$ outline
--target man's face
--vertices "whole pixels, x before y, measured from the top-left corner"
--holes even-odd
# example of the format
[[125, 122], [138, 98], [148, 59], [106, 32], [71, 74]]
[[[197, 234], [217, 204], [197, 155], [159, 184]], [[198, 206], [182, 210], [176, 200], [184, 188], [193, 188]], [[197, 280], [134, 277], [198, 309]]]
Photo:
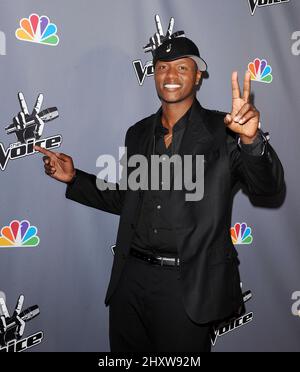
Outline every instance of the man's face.
[[157, 93], [161, 100], [167, 103], [176, 103], [181, 102], [195, 95], [197, 85], [201, 77], [201, 72], [197, 70], [196, 63], [190, 58], [183, 58], [168, 62], [160, 61], [156, 62], [154, 74], [155, 82]]

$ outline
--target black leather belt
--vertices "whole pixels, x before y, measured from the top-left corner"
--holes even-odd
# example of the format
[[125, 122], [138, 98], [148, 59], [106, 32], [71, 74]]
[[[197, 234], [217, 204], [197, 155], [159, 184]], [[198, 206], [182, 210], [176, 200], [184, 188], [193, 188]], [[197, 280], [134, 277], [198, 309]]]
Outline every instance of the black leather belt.
[[170, 257], [163, 257], [158, 255], [154, 255], [142, 252], [134, 248], [130, 248], [130, 255], [134, 257], [138, 258], [149, 263], [149, 264], [163, 266], [179, 266], [180, 262], [179, 258], [177, 257], [172, 258]]

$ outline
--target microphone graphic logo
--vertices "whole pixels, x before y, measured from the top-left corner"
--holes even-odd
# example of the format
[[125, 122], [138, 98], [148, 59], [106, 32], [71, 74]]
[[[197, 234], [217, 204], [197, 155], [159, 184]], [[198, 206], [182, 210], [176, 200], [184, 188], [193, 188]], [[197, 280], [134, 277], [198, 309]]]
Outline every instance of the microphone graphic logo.
[[[34, 305], [21, 312], [19, 316], [24, 322], [27, 322], [38, 316], [40, 313], [40, 311], [38, 305]], [[13, 317], [11, 318], [6, 323], [6, 332], [11, 331], [16, 328], [17, 328], [18, 324], [16, 320], [17, 319]]]
[[24, 296], [20, 295], [16, 306], [14, 312], [11, 317], [9, 313], [3, 296], [0, 297], [0, 348], [5, 347], [12, 341], [17, 341], [21, 339], [24, 333], [26, 323], [34, 318], [39, 315], [40, 311], [38, 306], [36, 305], [30, 307], [25, 310], [21, 311], [23, 306], [24, 300]]
[[51, 121], [55, 119], [59, 116], [57, 108], [55, 107], [48, 108], [42, 111], [40, 111], [43, 101], [43, 95], [39, 94], [37, 98], [35, 106], [31, 114], [29, 114], [28, 108], [23, 94], [18, 92], [18, 97], [21, 108], [21, 110], [18, 115], [13, 118], [13, 123], [5, 128], [7, 134], [15, 133], [17, 137], [18, 142], [22, 144], [26, 143], [29, 139], [34, 139], [38, 140], [42, 135], [45, 123]]

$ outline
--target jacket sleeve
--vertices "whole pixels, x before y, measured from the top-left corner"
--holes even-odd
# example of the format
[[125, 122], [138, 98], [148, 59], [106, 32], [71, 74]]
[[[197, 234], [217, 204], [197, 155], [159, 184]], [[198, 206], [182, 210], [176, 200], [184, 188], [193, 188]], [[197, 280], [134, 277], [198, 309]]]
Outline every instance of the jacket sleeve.
[[[97, 179], [96, 175], [89, 174], [76, 168], [76, 175], [73, 182], [67, 185], [66, 194], [66, 198], [70, 199], [84, 205], [117, 215], [121, 214], [124, 202], [126, 190], [121, 190], [118, 183], [113, 184], [102, 179]], [[128, 129], [125, 139], [125, 148], [128, 144], [128, 135], [129, 131]], [[110, 185], [110, 187], [105, 189], [105, 185]], [[96, 186], [101, 184], [101, 189]]]
[[284, 184], [284, 173], [282, 165], [275, 151], [269, 143], [270, 142], [266, 142], [264, 151], [262, 155], [257, 155], [245, 150], [242, 145], [241, 148], [237, 145], [236, 135], [231, 131], [227, 129], [227, 143], [230, 161], [230, 166], [233, 179], [234, 182], [241, 181], [247, 188], [250, 195], [265, 196], [272, 196], [278, 194], [282, 191]]

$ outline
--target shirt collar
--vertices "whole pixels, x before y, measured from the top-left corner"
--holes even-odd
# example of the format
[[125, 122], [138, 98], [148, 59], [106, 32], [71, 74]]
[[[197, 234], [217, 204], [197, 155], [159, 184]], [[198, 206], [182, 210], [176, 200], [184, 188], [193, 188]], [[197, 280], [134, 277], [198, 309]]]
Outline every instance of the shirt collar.
[[[185, 128], [188, 121], [189, 121], [191, 113], [193, 109], [193, 106], [195, 106], [196, 100], [196, 98], [193, 103], [186, 113], [177, 121], [173, 127], [173, 132], [175, 132], [177, 131]], [[160, 110], [160, 112], [158, 116], [157, 117], [156, 124], [155, 133], [159, 135], [164, 134], [162, 135], [168, 134], [168, 129], [164, 127], [161, 120], [162, 110]]]

